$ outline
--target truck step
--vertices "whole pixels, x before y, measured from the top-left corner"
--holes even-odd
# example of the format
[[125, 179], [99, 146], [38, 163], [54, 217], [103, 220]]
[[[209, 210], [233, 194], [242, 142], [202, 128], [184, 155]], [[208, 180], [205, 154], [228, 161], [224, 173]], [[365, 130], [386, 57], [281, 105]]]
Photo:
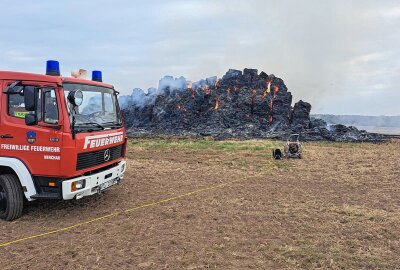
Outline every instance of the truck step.
[[62, 198], [61, 194], [56, 193], [44, 192], [42, 193], [36, 194], [31, 196], [32, 199], [62, 199]]

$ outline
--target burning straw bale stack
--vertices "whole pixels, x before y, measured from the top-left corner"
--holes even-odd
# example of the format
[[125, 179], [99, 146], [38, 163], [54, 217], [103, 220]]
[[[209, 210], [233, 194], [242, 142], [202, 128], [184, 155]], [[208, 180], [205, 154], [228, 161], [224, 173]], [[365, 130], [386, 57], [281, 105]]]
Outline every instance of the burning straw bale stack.
[[[311, 104], [300, 100], [292, 108], [292, 95], [288, 90], [283, 80], [271, 74], [269, 75], [264, 72], [258, 73], [257, 69], [244, 69], [244, 71], [229, 69], [221, 79], [213, 77], [193, 83], [187, 81], [182, 77], [177, 79], [167, 76], [162, 79], [158, 89], [154, 89], [140, 100], [132, 100], [133, 96], [121, 97], [125, 104], [123, 113], [130, 136], [154, 135], [189, 136], [212, 136], [218, 139], [231, 138], [286, 138], [289, 133], [302, 133], [302, 139], [315, 140], [335, 140], [335, 130], [329, 130], [324, 121], [310, 119]], [[363, 132], [354, 133], [352, 129], [352, 134], [349, 140], [377, 140], [378, 136]]]

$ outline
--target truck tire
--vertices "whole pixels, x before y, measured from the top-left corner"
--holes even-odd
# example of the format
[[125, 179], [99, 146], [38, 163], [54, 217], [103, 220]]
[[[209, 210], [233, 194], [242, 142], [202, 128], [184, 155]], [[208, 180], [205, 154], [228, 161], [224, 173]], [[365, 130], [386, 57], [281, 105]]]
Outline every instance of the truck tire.
[[0, 218], [7, 221], [11, 221], [17, 219], [22, 215], [23, 205], [23, 197], [22, 188], [19, 182], [19, 180], [15, 175], [11, 174], [4, 174], [0, 176]]

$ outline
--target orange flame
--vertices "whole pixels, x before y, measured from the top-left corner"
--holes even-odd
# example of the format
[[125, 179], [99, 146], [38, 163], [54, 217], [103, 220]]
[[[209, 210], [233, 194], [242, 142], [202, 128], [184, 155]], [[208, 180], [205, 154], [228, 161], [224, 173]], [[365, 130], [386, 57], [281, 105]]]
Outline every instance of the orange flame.
[[186, 88], [191, 91], [191, 94], [194, 99], [195, 96], [195, 91], [193, 90], [193, 86], [192, 82], [188, 81], [186, 84]]
[[270, 92], [271, 80], [266, 80], [266, 84], [267, 86], [264, 92], [263, 97], [266, 97], [268, 93], [269, 95]]
[[[270, 100], [269, 104], [270, 112], [269, 119], [269, 123], [272, 124], [273, 122], [273, 118], [272, 114], [273, 108], [273, 103], [276, 97], [279, 90], [279, 87], [278, 86], [274, 86], [273, 89], [273, 96]], [[269, 83], [268, 88], [270, 88], [270, 84]]]
[[274, 98], [275, 98], [279, 90], [279, 87], [278, 86], [274, 86]]
[[217, 97], [216, 102], [214, 108], [214, 110], [217, 110], [219, 107], [220, 99], [221, 98]]

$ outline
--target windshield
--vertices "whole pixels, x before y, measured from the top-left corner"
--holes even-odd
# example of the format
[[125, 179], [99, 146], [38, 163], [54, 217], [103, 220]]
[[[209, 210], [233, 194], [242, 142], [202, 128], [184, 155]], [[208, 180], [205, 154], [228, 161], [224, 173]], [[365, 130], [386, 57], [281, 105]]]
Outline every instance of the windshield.
[[[78, 127], [81, 126], [95, 126], [103, 128], [121, 125], [121, 122], [118, 111], [117, 100], [114, 89], [91, 85], [68, 83], [63, 84], [64, 89], [64, 93], [68, 107], [71, 124], [74, 120], [74, 126]], [[73, 106], [68, 100], [68, 94], [75, 90], [80, 90], [83, 95], [83, 100], [81, 106]]]

